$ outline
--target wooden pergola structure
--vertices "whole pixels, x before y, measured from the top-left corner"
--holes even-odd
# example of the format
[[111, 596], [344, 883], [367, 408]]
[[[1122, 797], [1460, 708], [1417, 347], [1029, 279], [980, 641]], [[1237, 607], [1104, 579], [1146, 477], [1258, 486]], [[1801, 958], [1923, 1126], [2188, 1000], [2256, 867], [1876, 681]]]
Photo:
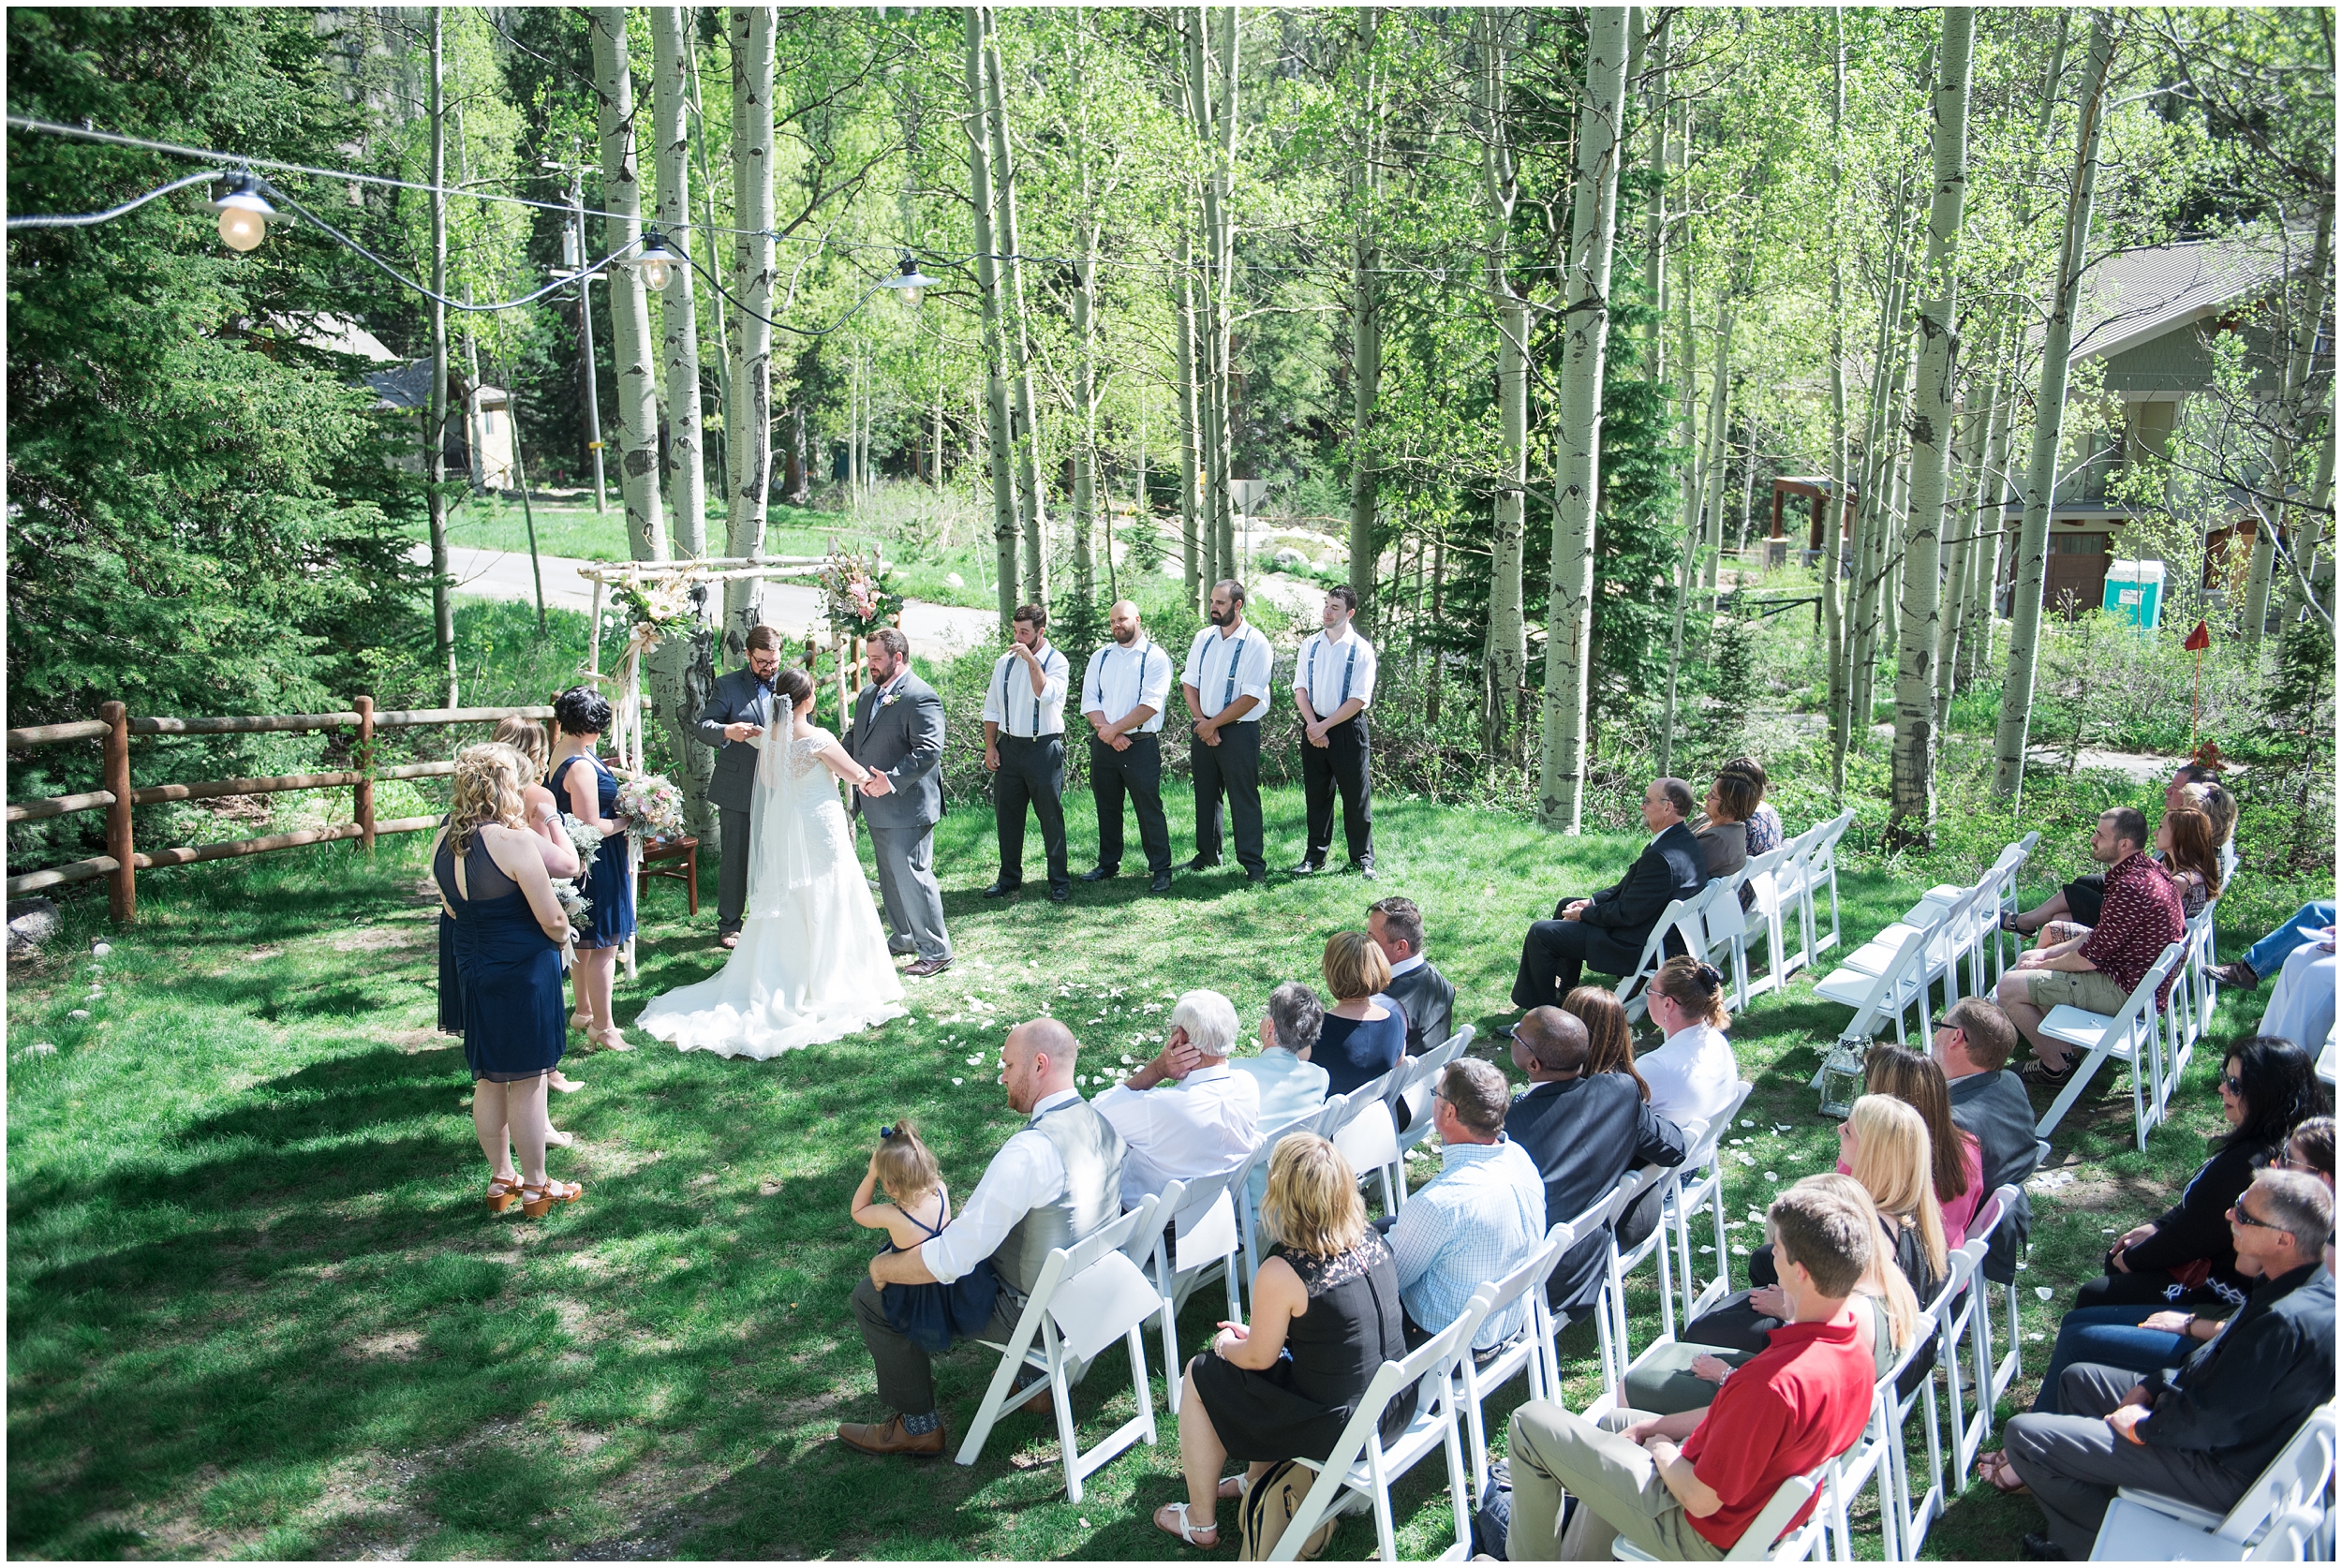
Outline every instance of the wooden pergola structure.
[[[1784, 504], [1788, 496], [1801, 497], [1808, 503], [1809, 516], [1806, 551], [1817, 554], [1823, 547], [1824, 524], [1833, 482], [1828, 475], [1784, 476], [1773, 479], [1771, 540], [1786, 540]], [[1854, 508], [1858, 498], [1857, 487], [1849, 481], [1840, 508], [1840, 541], [1851, 539]]]

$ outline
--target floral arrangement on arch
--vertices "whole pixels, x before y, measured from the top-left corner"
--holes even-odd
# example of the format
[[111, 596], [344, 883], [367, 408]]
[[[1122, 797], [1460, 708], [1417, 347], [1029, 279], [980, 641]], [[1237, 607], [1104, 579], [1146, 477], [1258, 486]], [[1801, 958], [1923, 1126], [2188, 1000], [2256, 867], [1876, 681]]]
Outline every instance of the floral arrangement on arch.
[[670, 636], [692, 630], [698, 618], [689, 576], [678, 573], [638, 584], [614, 584], [612, 589], [615, 604], [631, 626], [630, 643], [644, 649]]
[[850, 552], [832, 552], [820, 576], [826, 619], [841, 637], [858, 641], [882, 628], [893, 625], [904, 605], [904, 597], [892, 586], [892, 568], [874, 551], [867, 560]]

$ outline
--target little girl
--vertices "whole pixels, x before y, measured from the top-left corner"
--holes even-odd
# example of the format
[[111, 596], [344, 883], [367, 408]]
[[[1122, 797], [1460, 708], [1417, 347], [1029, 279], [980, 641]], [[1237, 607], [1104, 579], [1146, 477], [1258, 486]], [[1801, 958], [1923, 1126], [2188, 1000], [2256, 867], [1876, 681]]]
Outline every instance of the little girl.
[[[907, 1121], [881, 1128], [881, 1141], [852, 1200], [851, 1216], [858, 1225], [889, 1233], [889, 1251], [912, 1251], [941, 1234], [950, 1221], [951, 1208], [936, 1159]], [[998, 1280], [987, 1259], [955, 1281], [885, 1285], [881, 1292], [889, 1324], [932, 1354], [945, 1354], [956, 1338], [978, 1334], [989, 1321], [998, 1290]], [[883, 1191], [887, 1204], [873, 1201], [873, 1187]]]

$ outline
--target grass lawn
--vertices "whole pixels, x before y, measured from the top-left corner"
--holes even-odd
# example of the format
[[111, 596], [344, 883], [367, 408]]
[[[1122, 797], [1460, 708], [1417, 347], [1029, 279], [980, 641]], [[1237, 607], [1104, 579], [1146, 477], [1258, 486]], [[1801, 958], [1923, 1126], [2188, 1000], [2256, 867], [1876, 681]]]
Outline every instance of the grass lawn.
[[[570, 1062], [588, 1088], [556, 1106], [578, 1142], [552, 1168], [586, 1184], [584, 1203], [539, 1224], [486, 1215], [460, 1049], [434, 1032], [434, 907], [417, 894], [422, 836], [388, 842], [371, 864], [344, 844], [152, 876], [136, 929], [107, 932], [101, 898], [76, 901], [51, 955], [14, 966], [9, 996], [9, 1549], [14, 1556], [1164, 1558], [1147, 1515], [1182, 1493], [1155, 1365], [1159, 1439], [1105, 1467], [1080, 1505], [1064, 1501], [1052, 1423], [1012, 1413], [976, 1467], [863, 1459], [829, 1441], [835, 1423], [881, 1415], [846, 1297], [877, 1244], [845, 1211], [881, 1122], [915, 1116], [963, 1193], [1014, 1124], [989, 1066], [1005, 1025], [1046, 1008], [1074, 1025], [1089, 1069], [1151, 1050], [1176, 989], [1211, 984], [1251, 1013], [1280, 980], [1315, 977], [1320, 945], [1380, 894], [1407, 893], [1426, 907], [1433, 957], [1460, 987], [1460, 1020], [1490, 1026], [1530, 917], [1617, 874], [1636, 840], [1551, 837], [1511, 817], [1396, 799], [1382, 803], [1379, 883], [1337, 876], [1249, 890], [1237, 868], [1182, 876], [1164, 898], [1133, 878], [1079, 891], [1070, 906], [977, 898], [995, 869], [987, 809], [956, 807], [937, 835], [958, 968], [913, 989], [914, 1014], [870, 1034], [760, 1064], [644, 1047]], [[2056, 1138], [2078, 1178], [2043, 1198], [2025, 1286], [2029, 1370], [2042, 1367], [2055, 1312], [2115, 1232], [2156, 1211], [2204, 1156], [2218, 1053], [2204, 1050], [2148, 1153], [2131, 1150], [2127, 1093], [2090, 1097]], [[1801, 984], [1759, 1002], [1731, 1031], [1756, 1093], [1727, 1191], [1736, 1214], [1834, 1159], [1835, 1138], [1803, 1084], [1845, 1015]], [[673, 882], [652, 885], [638, 982], [621, 986], [620, 1013], [715, 968], [712, 865], [696, 922]], [[1930, 1556], [2008, 1559], [2036, 1509], [1973, 1486], [1929, 1540]], [[1851, 946], [1958, 866], [1845, 871], [1845, 926]], [[1398, 1488], [1402, 1554], [1433, 1556], [1448, 1525], [1444, 1466], [1434, 1458]], [[1126, 1365], [1111, 1352], [1075, 1400], [1090, 1441], [1130, 1415]], [[956, 1435], [992, 1367], [967, 1352], [939, 1363], [941, 1408]], [[1300, 841], [1298, 792], [1269, 797], [1271, 863], [1289, 865]], [[1592, 1325], [1570, 1338], [1573, 1407], [1593, 1392]], [[1371, 1521], [1349, 1519], [1327, 1555], [1371, 1557]], [[1195, 1297], [1181, 1338], [1199, 1347], [1215, 1315], [1216, 1288]], [[2223, 1004], [2219, 1037], [2244, 1032], [2267, 993]], [[1095, 842], [1087, 802], [1070, 801], [1078, 866]], [[1518, 1383], [1490, 1412], [1498, 1444]], [[2260, 932], [2223, 930], [2227, 952]]]

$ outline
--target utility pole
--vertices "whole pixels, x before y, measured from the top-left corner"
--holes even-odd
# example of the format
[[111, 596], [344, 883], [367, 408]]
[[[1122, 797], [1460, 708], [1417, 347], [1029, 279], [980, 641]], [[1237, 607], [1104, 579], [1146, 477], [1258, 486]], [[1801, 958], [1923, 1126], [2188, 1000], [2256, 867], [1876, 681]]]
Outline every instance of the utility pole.
[[[595, 510], [598, 515], [606, 511], [606, 490], [602, 441], [599, 414], [598, 380], [588, 285], [601, 276], [599, 273], [590, 277], [579, 277], [576, 284], [586, 388], [586, 418], [588, 448], [594, 470]], [[564, 233], [564, 263], [572, 274], [584, 266], [584, 177], [587, 166], [581, 162], [566, 165], [547, 159], [544, 168], [571, 174], [569, 196], [571, 215]], [[573, 138], [573, 152], [583, 158]]]

